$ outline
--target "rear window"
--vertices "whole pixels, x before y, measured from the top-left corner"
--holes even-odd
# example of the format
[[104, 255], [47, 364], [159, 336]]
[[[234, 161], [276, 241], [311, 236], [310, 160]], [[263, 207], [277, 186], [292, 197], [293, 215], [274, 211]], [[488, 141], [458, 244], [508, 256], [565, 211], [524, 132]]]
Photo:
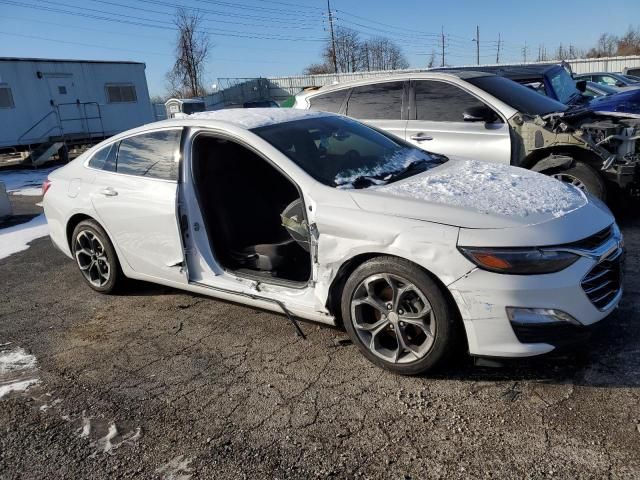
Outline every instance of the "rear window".
[[116, 171], [124, 174], [168, 180], [177, 180], [181, 129], [174, 129], [147, 133], [127, 138], [121, 141], [118, 152]]
[[522, 113], [530, 115], [545, 115], [554, 112], [561, 112], [568, 109], [565, 105], [548, 97], [543, 96], [527, 87], [521, 85], [516, 82], [500, 76], [480, 76], [482, 77], [471, 78], [466, 81], [485, 91], [515, 109]]
[[357, 87], [353, 88], [352, 92], [349, 98], [346, 115], [359, 119], [370, 119], [401, 120], [402, 104], [404, 86], [404, 82], [390, 82]]
[[340, 109], [348, 91], [347, 89], [339, 90], [340, 91], [331, 92], [310, 98], [310, 109], [315, 110], [324, 111], [334, 113], [339, 113]]
[[93, 155], [89, 161], [88, 165], [93, 168], [105, 170], [110, 171], [115, 171], [115, 155], [117, 151], [117, 144], [111, 144], [99, 150]]

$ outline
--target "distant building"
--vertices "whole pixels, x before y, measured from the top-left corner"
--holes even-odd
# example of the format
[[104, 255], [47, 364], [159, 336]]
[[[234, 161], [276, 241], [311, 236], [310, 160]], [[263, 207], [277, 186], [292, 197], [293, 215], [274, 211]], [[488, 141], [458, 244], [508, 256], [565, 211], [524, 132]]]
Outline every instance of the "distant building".
[[134, 62], [14, 58], [0, 57], [0, 152], [22, 152], [22, 157], [31, 157], [32, 163], [40, 163], [52, 155], [76, 146], [91, 144], [128, 129], [153, 121], [155, 116], [150, 102], [145, 72], [145, 63]]
[[173, 118], [180, 117], [181, 113], [186, 115], [198, 112], [205, 111], [205, 101], [199, 98], [185, 99], [172, 98], [165, 102], [166, 112], [166, 118]]

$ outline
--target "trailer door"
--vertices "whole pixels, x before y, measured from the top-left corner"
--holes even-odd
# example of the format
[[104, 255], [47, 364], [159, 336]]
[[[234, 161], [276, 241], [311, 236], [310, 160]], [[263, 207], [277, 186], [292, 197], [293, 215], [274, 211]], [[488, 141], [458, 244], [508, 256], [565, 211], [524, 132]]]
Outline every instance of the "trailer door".
[[81, 133], [86, 131], [85, 121], [83, 117], [82, 107], [79, 103], [80, 100], [74, 83], [74, 78], [72, 74], [45, 74], [51, 98], [50, 103], [53, 108], [57, 108], [63, 130], [65, 134]]

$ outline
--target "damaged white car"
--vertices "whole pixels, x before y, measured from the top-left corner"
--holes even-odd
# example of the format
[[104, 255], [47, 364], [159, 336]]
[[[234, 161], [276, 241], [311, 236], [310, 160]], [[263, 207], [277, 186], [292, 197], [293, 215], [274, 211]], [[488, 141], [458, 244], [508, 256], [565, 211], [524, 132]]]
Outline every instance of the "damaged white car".
[[543, 354], [581, 336], [616, 307], [622, 295], [621, 279], [623, 251], [621, 234], [606, 206], [573, 187], [537, 173], [504, 165], [454, 160], [425, 152], [395, 137], [348, 118], [333, 114], [296, 110], [256, 109], [209, 112], [152, 124], [120, 134], [96, 146], [66, 166], [53, 172], [45, 184], [44, 206], [54, 244], [76, 262], [87, 284], [99, 292], [113, 292], [127, 276], [283, 313], [296, 324], [295, 317], [330, 324], [343, 324], [355, 344], [372, 363], [402, 374], [419, 374], [441, 363], [462, 344], [474, 356], [521, 357]]

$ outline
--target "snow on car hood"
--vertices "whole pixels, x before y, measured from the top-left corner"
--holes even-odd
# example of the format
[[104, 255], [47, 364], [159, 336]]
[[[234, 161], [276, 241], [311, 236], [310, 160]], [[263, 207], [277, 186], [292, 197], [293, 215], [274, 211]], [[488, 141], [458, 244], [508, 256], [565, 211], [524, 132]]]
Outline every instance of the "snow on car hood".
[[371, 187], [365, 190], [354, 191], [352, 195], [361, 208], [404, 217], [420, 219], [469, 228], [502, 228], [536, 224], [563, 216], [582, 207], [588, 203], [587, 197], [578, 189], [541, 174], [511, 166], [468, 160], [451, 160], [445, 164], [423, 173], [388, 185]]

